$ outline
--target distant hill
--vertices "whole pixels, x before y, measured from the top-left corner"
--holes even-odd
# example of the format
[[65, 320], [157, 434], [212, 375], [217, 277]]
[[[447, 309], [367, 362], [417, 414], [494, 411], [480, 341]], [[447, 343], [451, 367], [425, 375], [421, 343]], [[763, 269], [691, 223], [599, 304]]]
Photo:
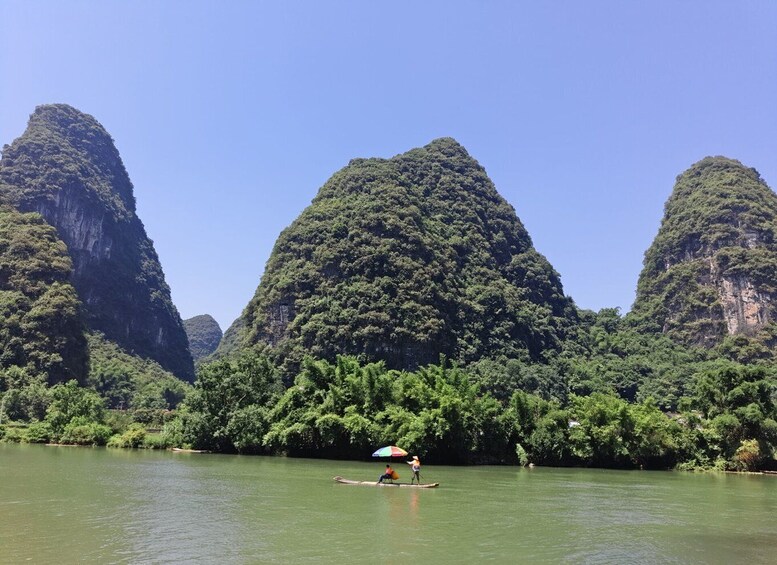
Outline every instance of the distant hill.
[[37, 212], [56, 229], [59, 237], [66, 245], [73, 264], [72, 282], [83, 305], [84, 321], [90, 330], [99, 332], [128, 352], [154, 360], [181, 379], [194, 380], [194, 368], [182, 322], [174, 305], [153, 245], [136, 213], [133, 187], [111, 137], [94, 118], [67, 105], [55, 104], [36, 107], [23, 135], [4, 148], [0, 168], [0, 201], [23, 212]]
[[190, 351], [195, 362], [206, 357], [214, 352], [218, 346], [222, 336], [222, 331], [216, 320], [209, 315], [205, 314], [196, 316], [183, 321], [184, 328], [188, 336]]
[[557, 349], [568, 325], [573, 324], [577, 313], [571, 300], [564, 295], [559, 275], [533, 246], [530, 237], [511, 206], [499, 195], [483, 168], [454, 139], [444, 138], [390, 159], [356, 159], [330, 178], [307, 209], [279, 236], [255, 295], [225, 337], [219, 353], [262, 344], [288, 364], [298, 363], [304, 353], [331, 360], [338, 354], [353, 354], [368, 360], [383, 360], [391, 367], [411, 369], [438, 361], [441, 353], [464, 364], [485, 357], [542, 358], [546, 351]]
[[719, 345], [729, 336], [751, 336], [767, 347], [775, 343], [774, 323], [777, 318], [777, 197], [755, 170], [726, 157], [707, 157], [694, 165], [678, 177], [672, 193], [665, 206], [665, 213], [657, 236], [645, 254], [644, 267], [639, 279], [636, 301], [631, 315], [643, 329], [665, 333], [684, 344], [711, 347]]

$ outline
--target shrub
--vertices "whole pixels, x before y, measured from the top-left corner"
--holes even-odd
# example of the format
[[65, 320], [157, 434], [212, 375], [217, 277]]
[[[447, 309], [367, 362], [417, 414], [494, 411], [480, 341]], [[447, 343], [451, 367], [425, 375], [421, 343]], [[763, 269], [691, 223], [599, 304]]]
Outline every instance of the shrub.
[[42, 422], [34, 422], [30, 424], [25, 433], [24, 440], [29, 443], [48, 443], [53, 436], [53, 430], [48, 422]]
[[147, 434], [141, 447], [147, 449], [166, 449], [167, 445], [162, 435], [160, 434]]
[[129, 448], [137, 448], [142, 446], [146, 437], [146, 432], [144, 427], [139, 424], [132, 424], [123, 434], [119, 435], [118, 434], [111, 437], [108, 443], [108, 447]]
[[45, 385], [39, 382], [33, 382], [17, 389], [11, 389], [6, 392], [3, 400], [0, 404], [2, 406], [4, 414], [0, 414], [9, 420], [28, 421], [34, 419], [42, 419], [45, 417], [47, 408], [49, 403], [49, 395], [48, 390]]
[[132, 412], [132, 417], [135, 422], [141, 423], [151, 427], [162, 427], [163, 424], [170, 419], [173, 412], [165, 409], [145, 408], [138, 408]]
[[127, 429], [133, 422], [131, 411], [111, 410], [107, 410], [105, 418], [105, 424], [111, 427], [116, 432], [122, 432]]
[[746, 471], [757, 469], [762, 459], [760, 448], [758, 441], [754, 439], [746, 439], [741, 442], [733, 457], [734, 466], [736, 470]]
[[72, 419], [65, 427], [60, 439], [61, 443], [80, 445], [105, 445], [111, 436], [112, 432], [111, 428], [105, 425], [90, 421], [83, 417], [78, 417]]
[[46, 418], [56, 432], [61, 432], [76, 419], [83, 423], [89, 422], [93, 423], [103, 420], [105, 411], [104, 402], [94, 391], [79, 386], [74, 379], [65, 384], [58, 384], [50, 389], [52, 401], [48, 408]]
[[10, 443], [19, 443], [23, 441], [24, 437], [24, 429], [14, 426], [5, 426], [5, 432], [3, 436], [3, 441]]
[[162, 443], [167, 447], [185, 447], [184, 436], [184, 426], [181, 418], [177, 418], [165, 424], [162, 431], [161, 438]]

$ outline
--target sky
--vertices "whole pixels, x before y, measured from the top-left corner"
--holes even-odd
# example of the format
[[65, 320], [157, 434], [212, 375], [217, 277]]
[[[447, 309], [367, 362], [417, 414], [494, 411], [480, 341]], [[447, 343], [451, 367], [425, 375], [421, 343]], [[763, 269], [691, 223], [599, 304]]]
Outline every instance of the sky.
[[455, 137], [483, 167], [529, 231], [535, 245], [561, 275], [565, 290], [581, 308], [631, 307], [644, 253], [656, 234], [676, 176], [707, 155], [725, 155], [757, 169], [773, 189], [777, 181], [777, 1], [534, 2], [490, 1], [286, 2], [2, 0], [0, 10], [0, 146], [23, 134], [29, 116], [39, 103], [67, 103], [95, 117], [113, 137], [134, 185], [138, 214], [152, 238], [181, 318], [210, 313], [225, 330], [253, 297], [278, 234], [302, 212], [329, 177], [355, 157], [390, 157], [444, 136]]

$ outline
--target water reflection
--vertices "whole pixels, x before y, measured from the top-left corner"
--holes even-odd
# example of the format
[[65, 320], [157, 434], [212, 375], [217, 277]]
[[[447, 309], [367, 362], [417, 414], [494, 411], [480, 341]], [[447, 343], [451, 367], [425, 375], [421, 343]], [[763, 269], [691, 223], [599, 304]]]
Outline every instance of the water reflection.
[[389, 519], [392, 524], [404, 523], [409, 527], [415, 527], [418, 525], [419, 511], [421, 494], [418, 489], [382, 488], [384, 501], [386, 506]]

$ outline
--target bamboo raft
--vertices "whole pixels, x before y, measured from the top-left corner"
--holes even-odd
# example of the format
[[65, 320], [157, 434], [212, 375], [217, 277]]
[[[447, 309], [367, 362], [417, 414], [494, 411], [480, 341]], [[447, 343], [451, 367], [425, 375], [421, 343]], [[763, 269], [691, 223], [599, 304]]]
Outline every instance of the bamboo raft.
[[398, 482], [390, 483], [384, 482], [380, 483], [372, 481], [357, 481], [346, 479], [340, 476], [335, 476], [333, 479], [337, 482], [343, 484], [368, 486], [389, 487], [418, 488], [435, 488], [439, 486], [439, 483], [412, 484], [408, 483], [396, 483]]

